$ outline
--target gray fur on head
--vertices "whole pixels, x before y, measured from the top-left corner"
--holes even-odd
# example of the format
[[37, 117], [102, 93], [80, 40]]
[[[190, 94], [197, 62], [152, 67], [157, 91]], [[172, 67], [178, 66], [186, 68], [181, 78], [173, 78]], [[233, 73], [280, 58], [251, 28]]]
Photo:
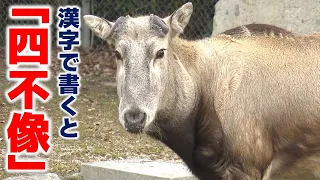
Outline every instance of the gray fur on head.
[[155, 15], [151, 14], [150, 16], [150, 20], [152, 29], [154, 29], [164, 36], [167, 35], [168, 31], [169, 33], [169, 28], [162, 19]]
[[[156, 117], [156, 113], [161, 109], [162, 103], [162, 98], [165, 94], [164, 90], [167, 85], [168, 78], [169, 60], [173, 55], [167, 53], [168, 46], [172, 38], [182, 33], [184, 28], [187, 26], [193, 10], [192, 3], [187, 3], [175, 11], [169, 16], [163, 19], [155, 15], [136, 17], [132, 18], [129, 16], [123, 17], [119, 17], [114, 23], [98, 17], [90, 15], [84, 16], [84, 20], [96, 35], [104, 39], [109, 38], [113, 38], [118, 57], [122, 57], [117, 62], [118, 67], [117, 70], [118, 92], [120, 98], [119, 113], [121, 124], [125, 126], [125, 115], [127, 111], [132, 110], [136, 111], [140, 110], [146, 113], [147, 120], [145, 126], [146, 128]], [[144, 117], [141, 114], [137, 117]]]
[[122, 27], [125, 22], [126, 19], [128, 19], [128, 17], [120, 16], [116, 21], [113, 26], [111, 32], [111, 37], [114, 33], [115, 32], [120, 28]]

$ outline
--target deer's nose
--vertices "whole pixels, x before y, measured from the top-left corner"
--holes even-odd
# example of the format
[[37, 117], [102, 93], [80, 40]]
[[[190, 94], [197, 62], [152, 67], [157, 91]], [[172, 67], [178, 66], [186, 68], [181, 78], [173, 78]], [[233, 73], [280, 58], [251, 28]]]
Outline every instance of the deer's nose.
[[146, 123], [146, 113], [142, 111], [138, 108], [136, 107], [132, 107], [134, 108], [131, 108], [125, 112], [124, 117], [125, 127], [128, 132], [135, 133], [139, 133], [143, 130]]

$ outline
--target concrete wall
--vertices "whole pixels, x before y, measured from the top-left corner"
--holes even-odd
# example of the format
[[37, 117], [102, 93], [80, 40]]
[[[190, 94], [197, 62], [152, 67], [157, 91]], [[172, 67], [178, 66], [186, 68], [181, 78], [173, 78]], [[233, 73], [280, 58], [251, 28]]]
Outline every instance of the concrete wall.
[[242, 25], [253, 23], [261, 23], [273, 25], [283, 28], [296, 33], [305, 34], [309, 34], [315, 32], [320, 32], [320, 0], [220, 0], [215, 6], [215, 13], [213, 25], [213, 35], [215, 35], [229, 29]]

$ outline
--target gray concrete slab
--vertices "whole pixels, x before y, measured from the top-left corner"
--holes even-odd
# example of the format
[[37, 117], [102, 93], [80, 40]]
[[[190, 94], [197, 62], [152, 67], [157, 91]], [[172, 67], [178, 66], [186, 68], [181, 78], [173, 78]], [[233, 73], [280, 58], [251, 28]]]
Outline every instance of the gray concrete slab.
[[300, 34], [308, 34], [316, 32], [320, 32], [320, 20], [319, 16], [320, 12], [320, 0], [282, 0], [278, 1], [274, 0], [241, 0], [243, 1], [235, 0], [219, 0], [215, 6], [215, 13], [213, 23], [213, 30], [212, 35], [216, 35], [225, 31], [226, 30], [239, 26], [254, 23], [260, 23], [278, 26], [292, 32]]
[[53, 173], [40, 173], [38, 174], [31, 174], [27, 175], [29, 174], [24, 175], [16, 176], [6, 178], [3, 180], [61, 180], [57, 174]]
[[81, 169], [81, 174], [85, 180], [165, 180], [169, 179], [176, 180], [196, 180], [196, 179], [184, 164], [180, 163], [163, 161], [157, 160], [157, 161], [137, 159], [129, 159], [125, 160], [117, 160], [96, 162], [90, 163], [86, 163], [82, 164]]

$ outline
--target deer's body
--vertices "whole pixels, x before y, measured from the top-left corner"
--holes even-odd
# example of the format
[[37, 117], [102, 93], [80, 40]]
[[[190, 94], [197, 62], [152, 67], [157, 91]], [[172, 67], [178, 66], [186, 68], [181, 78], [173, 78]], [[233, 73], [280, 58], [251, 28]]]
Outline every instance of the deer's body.
[[122, 17], [114, 23], [90, 15], [85, 18], [88, 25], [97, 35], [103, 38], [112, 37], [115, 41], [118, 63], [117, 81], [120, 100], [119, 113], [120, 122], [129, 132], [138, 133], [142, 131], [163, 142], [181, 157], [195, 175], [202, 180], [220, 180], [256, 179], [271, 180], [281, 177], [292, 177], [306, 173], [310, 175], [320, 169], [320, 36], [296, 36], [286, 35], [266, 36], [241, 34], [237, 36], [221, 35], [196, 41], [186, 41], [178, 37], [188, 22], [192, 11], [192, 5], [187, 3], [170, 16], [164, 19], [152, 15], [138, 18]]
[[[187, 132], [162, 138], [170, 140], [174, 137], [183, 138], [175, 141], [191, 142], [189, 154], [184, 159], [190, 159], [189, 167], [202, 179], [218, 176], [227, 179], [260, 179], [265, 175], [266, 180], [268, 176], [298, 174], [304, 171], [300, 166], [320, 167], [320, 60], [316, 55], [320, 48], [320, 36], [309, 36], [289, 38], [265, 37], [244, 37], [240, 39], [234, 39], [229, 36], [220, 35], [213, 39], [202, 40], [194, 42], [177, 39], [172, 42], [172, 49], [176, 53], [182, 65], [186, 68], [197, 88], [195, 95], [198, 99], [194, 109], [196, 112], [191, 114], [190, 127]], [[175, 152], [186, 152], [186, 148], [178, 143], [176, 147], [172, 147]], [[177, 70], [176, 78], [183, 70]], [[170, 121], [162, 119], [158, 122], [166, 122]], [[173, 62], [175, 69], [180, 68]], [[280, 166], [277, 172], [275, 166]], [[169, 105], [168, 109], [175, 109]], [[175, 143], [166, 142], [170, 145]], [[185, 101], [180, 104], [187, 104]], [[175, 85], [179, 87], [184, 85]]]

